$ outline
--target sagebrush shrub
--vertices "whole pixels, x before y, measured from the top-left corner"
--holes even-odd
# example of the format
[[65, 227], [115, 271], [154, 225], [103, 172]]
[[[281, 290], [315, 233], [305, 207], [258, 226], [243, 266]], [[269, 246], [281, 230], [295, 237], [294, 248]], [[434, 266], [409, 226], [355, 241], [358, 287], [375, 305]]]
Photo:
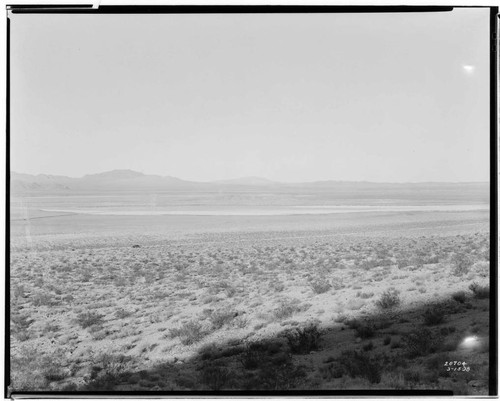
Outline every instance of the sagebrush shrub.
[[337, 323], [344, 323], [348, 320], [348, 316], [342, 313], [340, 313], [335, 319], [334, 321]]
[[459, 291], [452, 294], [452, 299], [459, 303], [463, 303], [466, 301], [467, 297], [465, 292], [463, 291]]
[[486, 278], [489, 277], [490, 273], [490, 263], [487, 261], [477, 261], [473, 266], [474, 271], [476, 272], [478, 276]]
[[76, 319], [78, 324], [83, 328], [92, 327], [90, 326], [98, 325], [102, 325], [104, 315], [94, 312], [83, 312], [78, 315]]
[[442, 342], [441, 337], [434, 334], [430, 329], [424, 327], [416, 330], [412, 332], [404, 334], [402, 337], [403, 345], [408, 356], [410, 357], [414, 357], [426, 355], [437, 351]]
[[234, 327], [239, 328], [245, 328], [248, 324], [249, 323], [249, 319], [246, 317], [242, 315], [239, 315], [231, 321], [231, 325]]
[[105, 353], [96, 357], [92, 362], [90, 374], [85, 380], [85, 385], [83, 386], [83, 390], [90, 391], [98, 391], [107, 390], [111, 391], [119, 380], [119, 376], [128, 370], [132, 359], [131, 357], [122, 354], [114, 355]]
[[295, 366], [290, 359], [280, 365], [269, 363], [263, 363], [260, 369], [255, 373], [257, 374], [245, 378], [244, 388], [247, 390], [290, 390], [298, 387], [304, 380], [307, 376], [306, 372], [303, 366]]
[[407, 382], [414, 383], [419, 383], [421, 380], [421, 376], [420, 371], [413, 369], [408, 369], [403, 372], [403, 376], [405, 381]]
[[397, 265], [398, 269], [402, 269], [406, 267], [411, 266], [411, 263], [409, 259], [405, 258], [402, 258], [397, 260]]
[[463, 276], [463, 275], [468, 273], [472, 265], [472, 261], [470, 257], [470, 256], [467, 255], [462, 253], [455, 253], [451, 259], [452, 264], [453, 268], [453, 274], [457, 276]]
[[442, 323], [443, 323], [445, 315], [445, 311], [438, 307], [434, 307], [436, 308], [430, 308], [425, 311], [423, 315], [424, 320], [424, 324], [429, 326], [432, 325], [436, 325]]
[[203, 329], [201, 324], [195, 321], [189, 321], [182, 326], [177, 328], [170, 329], [169, 335], [173, 338], [180, 337], [182, 344], [186, 345], [190, 345], [199, 341], [207, 334]]
[[358, 377], [363, 377], [370, 381], [370, 383], [379, 383], [381, 379], [381, 366], [377, 360], [378, 359], [371, 358], [367, 355], [356, 351], [349, 350], [343, 352], [340, 356], [338, 362], [345, 372], [346, 373], [353, 378]]
[[266, 354], [262, 348], [259, 343], [252, 343], [247, 346], [245, 350], [240, 357], [240, 361], [244, 368], [249, 370], [253, 370], [259, 367], [259, 366], [265, 358]]
[[57, 382], [66, 378], [69, 372], [62, 366], [66, 361], [63, 355], [59, 353], [51, 355], [41, 355], [38, 349], [34, 346], [22, 346], [18, 352], [18, 356], [11, 356], [11, 373], [10, 377], [11, 381], [10, 385], [12, 390], [17, 391], [39, 391], [50, 390], [49, 386], [51, 382]]
[[285, 337], [287, 338], [290, 348], [294, 353], [303, 354], [309, 353], [311, 351], [319, 349], [322, 334], [316, 325], [312, 324], [302, 329], [295, 329], [285, 333]]
[[199, 355], [202, 360], [216, 359], [218, 358], [220, 354], [220, 350], [219, 349], [215, 343], [210, 343], [201, 347], [198, 352]]
[[278, 319], [283, 319], [287, 318], [300, 311], [302, 309], [297, 305], [298, 304], [291, 301], [287, 301], [289, 302], [283, 302], [274, 312], [275, 317]]
[[373, 269], [373, 268], [377, 267], [377, 263], [373, 260], [363, 260], [359, 267], [362, 269], [367, 270]]
[[484, 299], [489, 298], [490, 294], [490, 290], [489, 286], [480, 286], [478, 283], [474, 282], [469, 287], [469, 288], [472, 292], [474, 297], [478, 299]]
[[24, 298], [25, 296], [26, 290], [24, 286], [25, 285], [19, 284], [21, 285], [15, 285], [12, 290], [12, 294], [13, 298]]
[[270, 284], [270, 288], [277, 292], [281, 292], [285, 289], [285, 285], [284, 283], [280, 281], [275, 281], [277, 282], [273, 282]]
[[237, 290], [236, 288], [232, 286], [228, 286], [228, 287], [224, 289], [224, 291], [227, 297], [230, 298], [234, 296], [237, 292]]
[[332, 287], [330, 283], [324, 280], [322, 280], [318, 279], [311, 282], [310, 285], [313, 290], [316, 294], [320, 294], [325, 293], [331, 289]]
[[446, 361], [446, 356], [442, 354], [437, 354], [428, 357], [424, 364], [426, 368], [430, 371], [438, 372], [442, 369], [445, 359]]
[[131, 311], [127, 311], [122, 308], [119, 308], [115, 313], [116, 318], [120, 319], [124, 319], [132, 315], [133, 314]]
[[355, 330], [356, 330], [357, 336], [363, 339], [369, 338], [373, 337], [375, 333], [375, 329], [373, 325], [369, 324], [361, 323], [363, 324], [358, 325]]
[[214, 329], [215, 330], [217, 330], [221, 328], [225, 325], [231, 322], [238, 314], [237, 312], [230, 310], [219, 310], [221, 311], [216, 311], [210, 314], [209, 318], [211, 322]]
[[323, 379], [330, 381], [331, 379], [335, 379], [340, 378], [343, 376], [344, 372], [342, 368], [342, 367], [337, 364], [333, 363], [328, 363], [328, 365], [326, 365], [320, 366], [319, 371], [322, 375]]
[[28, 315], [18, 314], [11, 314], [11, 315], [10, 319], [13, 324], [15, 330], [23, 331], [28, 329], [29, 326], [33, 323], [33, 319], [30, 319]]
[[366, 344], [362, 347], [363, 349], [363, 351], [371, 351], [374, 347], [374, 345], [372, 341], [370, 341], [370, 342]]
[[34, 306], [53, 306], [55, 303], [52, 295], [44, 292], [37, 292], [39, 293], [35, 293], [32, 297], [32, 301]]
[[399, 294], [399, 291], [398, 291], [394, 289], [389, 289], [383, 293], [380, 299], [376, 302], [377, 306], [381, 308], [382, 309], [388, 309], [393, 308], [400, 305], [401, 302]]
[[223, 365], [219, 362], [215, 364], [211, 363], [207, 363], [202, 366], [201, 381], [212, 390], [217, 391], [221, 389], [225, 386], [229, 379], [230, 375], [230, 370]]
[[426, 261], [422, 255], [415, 255], [411, 257], [410, 261], [411, 265], [415, 268], [422, 268]]
[[439, 257], [437, 255], [434, 255], [427, 257], [425, 265], [426, 264], [435, 264], [439, 263]]
[[442, 327], [440, 330], [440, 334], [445, 336], [455, 332], [456, 331], [456, 327], [452, 326], [448, 326], [450, 327]]
[[60, 365], [53, 363], [48, 365], [47, 365], [43, 373], [44, 376], [47, 381], [51, 382], [56, 381], [60, 381], [66, 378], [67, 374]]

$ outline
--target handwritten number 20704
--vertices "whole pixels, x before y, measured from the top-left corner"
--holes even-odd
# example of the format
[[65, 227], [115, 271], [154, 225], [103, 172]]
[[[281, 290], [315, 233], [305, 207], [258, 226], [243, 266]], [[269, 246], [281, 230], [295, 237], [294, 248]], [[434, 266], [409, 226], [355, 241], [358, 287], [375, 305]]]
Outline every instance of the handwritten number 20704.
[[458, 361], [447, 361], [443, 364], [447, 369], [445, 370], [450, 371], [461, 371], [468, 372], [470, 371], [470, 367], [469, 365], [468, 367], [466, 362]]

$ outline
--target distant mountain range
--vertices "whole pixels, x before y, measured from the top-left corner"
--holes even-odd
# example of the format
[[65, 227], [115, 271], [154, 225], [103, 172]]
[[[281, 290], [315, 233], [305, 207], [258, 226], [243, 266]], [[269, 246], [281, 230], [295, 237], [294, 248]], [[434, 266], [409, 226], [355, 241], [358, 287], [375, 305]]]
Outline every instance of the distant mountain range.
[[153, 189], [167, 189], [173, 187], [191, 186], [195, 183], [168, 176], [148, 175], [138, 172], [130, 170], [115, 170], [96, 174], [86, 175], [80, 178], [75, 178], [64, 176], [39, 174], [39, 175], [22, 174], [11, 171], [11, 189], [13, 192], [36, 191], [41, 191], [102, 190], [108, 189], [112, 190], [142, 189], [146, 188]]
[[272, 181], [261, 177], [246, 177], [208, 182], [197, 182], [184, 180], [170, 176], [148, 175], [132, 170], [115, 170], [96, 174], [86, 175], [80, 178], [74, 178], [65, 176], [40, 174], [34, 175], [11, 172], [11, 189], [12, 193], [41, 192], [104, 191], [118, 190], [123, 191], [129, 190], [134, 191], [138, 190], [159, 191], [179, 190], [190, 191], [216, 190], [220, 191], [227, 190], [254, 190], [272, 189], [281, 190], [301, 188], [303, 190], [336, 190], [343, 191], [388, 190], [395, 189], [399, 191], [410, 190], [434, 189], [445, 190], [449, 189], [454, 191], [460, 188], [471, 190], [486, 191], [489, 187], [489, 183], [415, 183], [401, 184], [339, 181], [322, 181], [302, 183], [284, 183]]

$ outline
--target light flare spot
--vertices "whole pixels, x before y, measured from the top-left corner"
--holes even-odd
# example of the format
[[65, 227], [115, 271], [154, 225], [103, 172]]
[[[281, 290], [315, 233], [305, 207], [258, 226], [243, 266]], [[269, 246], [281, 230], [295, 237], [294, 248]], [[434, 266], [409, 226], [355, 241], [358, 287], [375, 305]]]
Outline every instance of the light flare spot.
[[480, 345], [480, 341], [477, 336], [471, 336], [467, 337], [462, 341], [461, 346], [463, 348], [472, 349], [477, 347]]
[[475, 66], [471, 65], [463, 65], [463, 68], [466, 74], [467, 73], [469, 75], [473, 74], [475, 69]]

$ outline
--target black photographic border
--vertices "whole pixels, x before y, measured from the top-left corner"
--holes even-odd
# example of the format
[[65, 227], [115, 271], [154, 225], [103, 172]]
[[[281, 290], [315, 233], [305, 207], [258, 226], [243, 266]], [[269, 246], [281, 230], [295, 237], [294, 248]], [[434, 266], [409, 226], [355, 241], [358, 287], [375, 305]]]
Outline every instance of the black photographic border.
[[[497, 38], [500, 19], [498, 6], [407, 6], [351, 5], [347, 6], [333, 5], [103, 5], [93, 9], [90, 4], [73, 5], [51, 4], [43, 5], [15, 5], [7, 5], [7, 11], [16, 14], [228, 14], [235, 13], [239, 14], [312, 13], [392, 13], [419, 12], [448, 12], [456, 8], [489, 8], [490, 12], [490, 182], [490, 301], [489, 396], [498, 395], [498, 323], [497, 319], [498, 285], [497, 281], [498, 269], [498, 169], [497, 165], [498, 157], [498, 50]], [[450, 391], [430, 390], [371, 390], [251, 391], [174, 391], [170, 392], [152, 391], [140, 391], [56, 392], [52, 391], [36, 392], [11, 392], [9, 388], [10, 378], [10, 321], [6, 318], [10, 316], [10, 20], [7, 14], [6, 35], [6, 157], [5, 240], [5, 281], [4, 398], [10, 398], [14, 394], [39, 398], [60, 397], [140, 397], [151, 396], [155, 397], [180, 396], [188, 397], [211, 396], [344, 396], [348, 397], [359, 396], [449, 396], [454, 394]]]

